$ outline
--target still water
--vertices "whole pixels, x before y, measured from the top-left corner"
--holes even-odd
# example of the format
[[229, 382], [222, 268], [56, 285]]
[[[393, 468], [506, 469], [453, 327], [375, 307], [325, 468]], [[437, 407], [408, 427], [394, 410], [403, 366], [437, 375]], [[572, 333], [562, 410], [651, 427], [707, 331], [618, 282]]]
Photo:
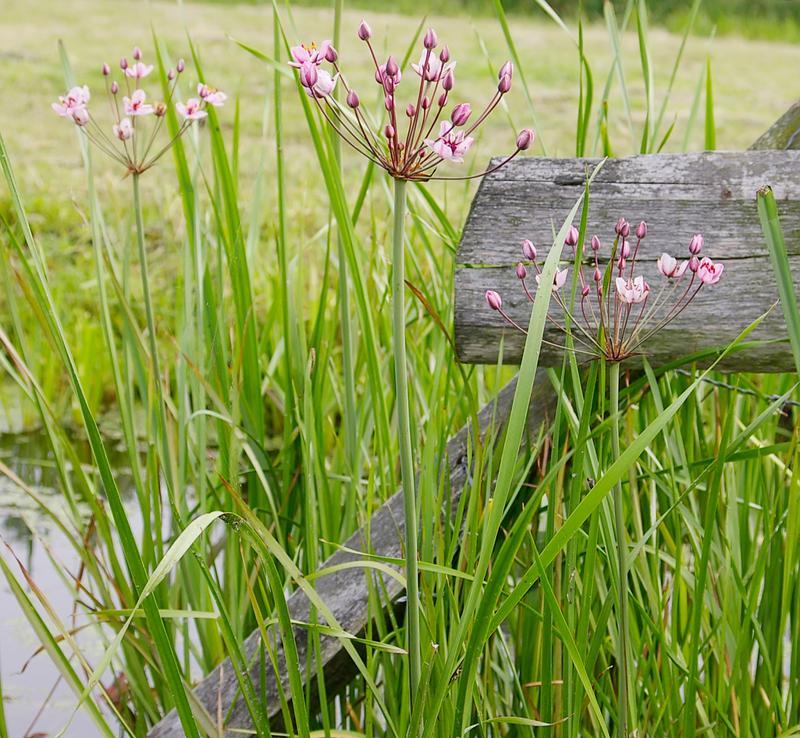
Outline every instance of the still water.
[[[34, 632], [13, 594], [5, 577], [0, 572], [0, 671], [6, 717], [10, 738], [54, 736], [69, 723], [66, 738], [93, 738], [100, 733], [84, 710], [74, 713], [78, 698], [59, 677], [58, 671], [46, 653], [37, 653], [38, 642]], [[77, 574], [79, 561], [70, 543], [27, 493], [4, 475], [0, 474], [0, 546], [2, 555], [30, 596], [32, 594], [13, 555], [21, 561], [63, 622], [79, 627], [87, 622], [79, 609], [73, 619], [74, 590], [70, 590], [66, 573]], [[42, 433], [0, 434], [0, 460], [22, 479], [57, 514], [65, 509], [58, 478], [51, 462], [47, 440]], [[96, 663], [103, 649], [97, 633], [87, 628], [76, 637], [92, 663]], [[114, 464], [119, 469], [118, 480], [123, 491], [130, 485], [123, 458], [109, 449]], [[74, 659], [73, 666], [81, 673]]]

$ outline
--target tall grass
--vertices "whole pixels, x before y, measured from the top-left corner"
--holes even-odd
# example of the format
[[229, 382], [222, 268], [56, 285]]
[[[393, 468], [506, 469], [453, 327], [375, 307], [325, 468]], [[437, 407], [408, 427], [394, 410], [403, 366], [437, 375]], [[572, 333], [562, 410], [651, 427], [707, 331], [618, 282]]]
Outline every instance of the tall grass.
[[[611, 375], [601, 364], [580, 370], [573, 355], [548, 374], [559, 403], [544, 435], [528, 438], [526, 420], [549, 298], [547, 288], [537, 293], [510, 417], [503, 431], [471, 445], [469, 481], [456, 511], [442, 516], [448, 498], [446, 441], [510, 376], [510, 369], [457, 366], [451, 344], [454, 256], [460, 226], [445, 203], [469, 197], [462, 185], [407, 189], [407, 290], [394, 315], [389, 308], [392, 189], [375, 170], [345, 174], [339, 148], [284, 68], [286, 41], [301, 36], [287, 7], [275, 6], [271, 49], [230, 48], [268, 78], [263, 152], [241, 152], [236, 104], [211, 115], [206, 129], [175, 143], [172, 164], [157, 175], [174, 178], [182, 223], [169, 234], [173, 254], [151, 248], [147, 219], [158, 215], [146, 175], [136, 185], [136, 213], [110, 211], [95, 181], [91, 150], [83, 149], [101, 345], [134, 494], [124, 499], [85, 387], [93, 378], [63, 331], [56, 261], [37, 235], [1, 138], [0, 162], [15, 211], [3, 221], [1, 272], [4, 312], [0, 323], [4, 373], [30, 405], [48, 442], [68, 514], [41, 507], [72, 545], [74, 560], [53, 562], [73, 590], [79, 625], [73, 625], [10, 552], [0, 557], [3, 574], [43, 649], [101, 735], [141, 735], [176, 706], [187, 734], [219, 735], [221, 716], [204, 711], [188, 688], [227, 656], [258, 736], [276, 733], [251, 667], [288, 673], [281, 695], [281, 732], [299, 736], [597, 736], [618, 733], [620, 596], [627, 602], [629, 726], [643, 736], [792, 736], [800, 732], [800, 554], [796, 377], [679, 372], [677, 366]], [[399, 485], [401, 401], [394, 389], [390, 345], [393, 319], [407, 329], [408, 391], [418, 488], [419, 602], [419, 699], [410, 705], [406, 621], [373, 586], [367, 632], [347, 635], [314, 590], [312, 573]], [[618, 138], [650, 153], [681, 132], [668, 113], [683, 44], [665, 90], [656, 89], [643, 0], [631, 0], [617, 12], [606, 5], [606, 24], [615, 59], [607, 79], [597, 80], [580, 26], [549, 11], [575, 49], [580, 91], [575, 150], [580, 155], [624, 153]], [[316, 159], [315, 194], [331, 205], [311, 253], [287, 203], [298, 191], [283, 149], [284, 107], [301, 104]], [[328, 693], [321, 668], [302, 668], [285, 599], [298, 587], [312, 600], [308, 652], [319, 653], [322, 633], [339, 638], [359, 676], [337, 694]], [[176, 299], [172, 312], [152, 310], [150, 271], [156, 259], [169, 259]], [[240, 157], [261, 156], [260, 178], [276, 180], [276, 199], [242, 197]], [[582, 244], [591, 203], [591, 187], [570, 213], [552, 214], [561, 226], [545, 267], [545, 286], [556, 265], [567, 226], [580, 215]], [[626, 66], [640, 64], [646, 81], [644, 122], [631, 116]], [[710, 67], [698, 83], [697, 109], [705, 101], [706, 146], [715, 144]], [[68, 380], [69, 405], [77, 408], [78, 423], [70, 426], [63, 400], [39, 374], [46, 365]], [[89, 657], [77, 636], [86, 627], [104, 645], [101, 658]], [[513, 57], [515, 31], [500, 2], [493, 6]], [[625, 59], [619, 39], [635, 30], [640, 46], [636, 60]], [[516, 76], [532, 112], [537, 105], [535, 80]], [[39, 505], [37, 492], [7, 466], [0, 470]], [[244, 637], [258, 628], [262, 645], [252, 657], [243, 648]], [[257, 295], [252, 274], [265, 271], [268, 294]], [[93, 460], [83, 464], [78, 445], [88, 437]], [[154, 37], [159, 63], [169, 51]], [[202, 49], [188, 48], [202, 70]], [[121, 673], [127, 688], [109, 689]], [[364, 560], [364, 566], [405, 562]]]

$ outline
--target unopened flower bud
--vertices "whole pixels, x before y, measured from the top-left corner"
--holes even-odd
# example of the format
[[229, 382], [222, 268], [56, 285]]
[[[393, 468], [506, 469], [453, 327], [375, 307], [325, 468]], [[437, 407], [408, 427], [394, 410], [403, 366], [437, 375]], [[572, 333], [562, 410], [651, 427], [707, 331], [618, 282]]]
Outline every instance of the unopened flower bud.
[[120, 68], [125, 71], [128, 67], [128, 61], [124, 56], [120, 61]]
[[102, 66], [102, 72], [103, 76], [109, 76], [110, 72], [110, 66], [106, 63], [105, 62]]
[[300, 81], [303, 86], [310, 89], [316, 84], [318, 77], [317, 66], [313, 63], [306, 62], [301, 66], [300, 73]]
[[566, 235], [564, 243], [568, 246], [574, 247], [578, 243], [579, 235], [579, 231], [574, 225], [570, 225]]
[[384, 101], [385, 107], [388, 112], [391, 112], [394, 108], [395, 105], [393, 96], [387, 94]]
[[615, 232], [618, 236], [622, 236], [624, 238], [628, 238], [630, 231], [630, 227], [628, 223], [625, 219], [621, 217], [617, 222], [615, 226]]
[[420, 104], [421, 108], [424, 110], [426, 110], [430, 108], [431, 103], [430, 99], [426, 96], [423, 96], [422, 100]]
[[359, 26], [358, 31], [358, 36], [362, 41], [366, 41], [372, 36], [372, 32], [370, 27], [365, 20], [362, 20]]
[[133, 50], [132, 54], [133, 58], [137, 61], [141, 60], [142, 54], [141, 50], [137, 45]]
[[471, 107], [469, 103], [461, 103], [454, 108], [451, 115], [451, 120], [455, 126], [463, 126], [469, 118], [471, 114]]
[[593, 251], [598, 251], [601, 247], [601, 243], [599, 238], [597, 235], [593, 235], [592, 239], [591, 240], [591, 247]]
[[689, 249], [690, 254], [695, 255], [700, 253], [704, 244], [704, 239], [703, 235], [698, 233], [693, 236], [690, 242]]
[[527, 270], [523, 263], [519, 263], [516, 268], [516, 275], [520, 280], [524, 280], [527, 276]]
[[631, 254], [631, 247], [629, 241], [627, 240], [623, 240], [621, 248], [621, 255], [622, 259], [628, 259]]
[[393, 56], [389, 56], [386, 65], [386, 74], [390, 77], [394, 77], [399, 73], [399, 68], [396, 61]]
[[110, 86], [110, 90], [113, 95], [117, 95], [119, 88], [117, 81], [113, 81]]
[[532, 241], [526, 239], [522, 241], [522, 252], [525, 258], [530, 261], [535, 262], [537, 255], [537, 251]]
[[185, 69], [185, 62], [183, 59], [179, 59], [177, 63], [176, 68], [177, 73], [182, 73]]
[[438, 102], [439, 107], [442, 108], [446, 106], [447, 102], [447, 92], [443, 92], [439, 97]]
[[442, 81], [442, 86], [445, 91], [449, 91], [453, 89], [455, 81], [453, 71], [451, 67], [446, 73]]
[[360, 101], [358, 96], [355, 90], [351, 89], [348, 93], [346, 99], [347, 105], [353, 109], [359, 108]]
[[621, 273], [624, 271], [626, 267], [626, 260], [624, 257], [620, 257], [617, 262], [617, 267]]
[[641, 221], [638, 225], [636, 229], [636, 235], [639, 240], [643, 239], [647, 236], [648, 228], [646, 221]]
[[171, 81], [175, 79], [176, 73], [174, 69], [170, 68], [168, 71], [167, 76], [168, 80]]
[[162, 117], [166, 114], [167, 110], [167, 106], [164, 102], [160, 102], [155, 105], [154, 113], [156, 117]]
[[517, 149], [521, 151], [527, 150], [532, 144], [535, 138], [535, 134], [533, 130], [529, 128], [526, 128], [521, 130], [517, 137], [516, 142]]
[[513, 65], [511, 61], [506, 61], [501, 68], [498, 74], [498, 79], [500, 80], [506, 76], [510, 78], [513, 76]]
[[439, 57], [441, 62], [445, 64], [449, 61], [450, 55], [449, 48], [445, 45], [440, 53]]
[[485, 294], [485, 298], [488, 305], [492, 310], [500, 310], [502, 307], [502, 300], [499, 294], [492, 290], [487, 290]]
[[498, 91], [502, 94], [507, 93], [511, 88], [511, 76], [506, 75], [501, 77], [498, 85]]
[[696, 255], [692, 255], [692, 256], [689, 260], [689, 268], [693, 273], [697, 272], [700, 264], [700, 260]]
[[80, 127], [85, 126], [89, 121], [89, 113], [85, 107], [80, 107], [74, 109], [71, 114], [73, 119], [74, 123]]
[[602, 274], [599, 268], [597, 266], [594, 271], [593, 278], [595, 282], [599, 283], [602, 279]]
[[338, 59], [338, 53], [332, 45], [328, 44], [325, 48], [325, 52], [324, 57], [327, 62], [331, 63], [335, 63]]
[[395, 136], [395, 130], [393, 126], [389, 124], [387, 124], [384, 130], [385, 135], [387, 139], [393, 139]]
[[584, 285], [582, 288], [581, 293], [583, 298], [585, 298], [589, 295], [590, 289], [588, 285]]
[[413, 118], [416, 112], [416, 110], [415, 106], [411, 103], [409, 103], [406, 108], [406, 114], [409, 118]]
[[423, 40], [423, 44], [426, 49], [431, 50], [435, 48], [438, 44], [438, 38], [436, 33], [433, 28], [429, 28], [426, 32]]

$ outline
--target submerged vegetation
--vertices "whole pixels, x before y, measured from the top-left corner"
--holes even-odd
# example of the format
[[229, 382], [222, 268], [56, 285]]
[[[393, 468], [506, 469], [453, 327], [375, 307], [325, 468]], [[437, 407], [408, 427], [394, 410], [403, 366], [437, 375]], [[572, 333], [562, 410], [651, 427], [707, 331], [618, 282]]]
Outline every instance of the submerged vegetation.
[[[681, 150], [698, 141], [713, 149], [721, 119], [710, 60], [691, 79], [679, 110], [673, 95], [692, 37], [691, 15], [666, 69], [655, 70], [645, 0], [630, 0], [619, 15], [607, 8], [602, 52], [612, 60], [599, 71], [582, 22], [553, 18], [575, 63], [576, 108], [555, 117], [560, 133], [550, 136], [535, 76], [498, 1], [494, 46], [457, 68], [470, 93], [491, 76], [495, 114], [478, 135], [462, 102], [440, 128], [424, 116], [440, 99], [424, 91], [445, 81], [463, 39], [456, 33], [435, 71], [430, 59], [437, 38], [415, 21], [390, 37], [397, 54], [384, 65], [348, 67], [348, 80], [320, 68], [371, 37], [338, 3], [323, 17], [330, 45], [296, 47], [307, 35], [287, 5], [272, 9], [270, 39], [226, 41], [225, 54], [238, 56], [250, 82], [241, 96], [207, 87], [218, 75], [195, 42], [167, 43], [157, 32], [113, 82], [110, 66], [95, 65], [109, 86], [111, 118], [95, 128], [83, 82], [74, 72], [71, 42], [61, 47], [60, 113], [76, 123], [78, 161], [58, 175], [85, 183], [60, 252], [40, 214], [56, 205], [41, 202], [4, 129], [0, 134], [3, 393], [43, 435], [64, 506], [52, 506], [5, 461], [0, 471], [35, 504], [70, 545], [70, 557], [51, 562], [74, 595], [74, 610], [59, 612], [14, 547], [3, 548], [0, 570], [48, 660], [74, 694], [74, 709], [89, 717], [98, 736], [142, 736], [174, 707], [186, 735], [219, 735], [226, 716], [204, 711], [190, 693], [198, 679], [227, 657], [258, 736], [610, 736], [790, 736], [800, 734], [800, 504], [796, 375], [721, 375], [692, 367], [621, 369], [616, 355], [580, 368], [573, 352], [549, 376], [557, 403], [545, 433], [527, 438], [525, 419], [561, 249], [583, 243], [589, 197], [553, 217], [558, 233], [540, 272], [511, 417], [468, 447], [469, 481], [452, 515], [439, 515], [449, 495], [446, 441], [493, 397], [513, 370], [459, 365], [451, 341], [454, 253], [472, 190], [469, 182], [417, 182], [457, 159], [464, 178], [482, 175], [484, 162], [472, 154], [547, 153], [548, 140], [580, 156]], [[320, 564], [401, 485], [407, 494], [407, 550], [418, 550], [412, 561], [364, 558], [359, 565], [410, 582], [407, 617], [372, 588], [367, 631], [345, 634], [313, 591]], [[358, 671], [354, 681], [330, 694], [320, 669], [302, 669], [292, 628], [305, 628], [313, 654], [323, 636], [337, 637]], [[800, 326], [774, 201], [765, 192], [759, 202], [797, 357]], [[265, 636], [255, 658], [265, 675], [282, 668], [289, 677], [281, 691], [281, 727], [271, 721], [243, 641], [256, 628]], [[77, 295], [65, 295], [59, 276], [70, 259], [91, 267]], [[309, 623], [292, 623], [285, 600], [300, 587], [315, 605]], [[260, 138], [245, 135], [247, 96], [264, 95]], [[649, 291], [631, 275], [615, 292], [628, 313]], [[407, 116], [393, 99], [403, 73], [416, 85]], [[723, 270], [698, 260], [687, 279], [713, 284]], [[111, 187], [101, 150], [128, 171]], [[632, 37], [641, 88], [626, 81]], [[164, 140], [150, 149], [140, 127], [144, 118]], [[367, 156], [356, 164], [330, 123]], [[662, 256], [661, 271], [670, 280], [685, 267]], [[125, 495], [112, 451], [126, 463]], [[505, 105], [512, 71], [517, 102]], [[403, 142], [395, 113], [410, 122]], [[103, 646], [86, 650], [85, 633]], [[146, 98], [139, 82], [154, 80]], [[286, 663], [274, 660], [279, 641]]]

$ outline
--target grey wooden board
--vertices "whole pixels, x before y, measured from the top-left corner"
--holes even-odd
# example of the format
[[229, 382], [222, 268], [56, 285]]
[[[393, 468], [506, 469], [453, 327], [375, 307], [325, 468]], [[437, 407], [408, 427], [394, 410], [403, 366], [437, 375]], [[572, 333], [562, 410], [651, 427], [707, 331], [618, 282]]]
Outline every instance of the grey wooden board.
[[[692, 306], [645, 348], [655, 364], [669, 362], [692, 352], [724, 347], [777, 300], [778, 295], [756, 208], [756, 189], [770, 183], [778, 200], [796, 286], [800, 291], [800, 151], [751, 151], [738, 153], [721, 153], [643, 155], [607, 161], [591, 185], [588, 236], [597, 232], [609, 254], [615, 220], [622, 215], [633, 223], [645, 218], [650, 226], [637, 261], [644, 275], [655, 289], [661, 282], [654, 262], [663, 251], [683, 257], [692, 233], [703, 232], [707, 241], [703, 253], [727, 265], [720, 284], [703, 288]], [[557, 230], [583, 190], [584, 175], [600, 160], [526, 158], [514, 161], [496, 173], [484, 179], [473, 203], [458, 250], [455, 283], [455, 330], [458, 358], [469, 363], [495, 363], [502, 340], [504, 362], [518, 364], [525, 336], [507, 326], [499, 315], [486, 306], [484, 295], [488, 288], [500, 293], [508, 313], [518, 322], [526, 324], [531, 310], [514, 272], [514, 265], [521, 259], [520, 242], [527, 237], [535, 242], [543, 260]], [[781, 371], [792, 369], [793, 363], [780, 308], [776, 308], [751, 337], [762, 344], [726, 358], [726, 370]], [[542, 353], [542, 365], [555, 365], [561, 361], [561, 352], [552, 348]], [[550, 323], [545, 339], [563, 344], [563, 334]]]
[[[316, 592], [331, 609], [340, 626], [351, 635], [362, 633], [367, 623], [369, 586], [365, 569], [355, 568], [340, 571], [318, 578], [315, 583]], [[225, 736], [240, 736], [253, 726], [246, 705], [242, 700], [230, 661], [226, 659], [200, 682], [193, 694], [211, 716], [216, 716], [219, 705], [224, 716], [232, 705]], [[369, 524], [370, 540], [369, 552], [386, 557], [403, 557], [404, 523], [402, 492], [396, 492], [373, 516]], [[468, 424], [449, 441], [447, 449], [452, 508], [457, 505], [470, 473], [467, 454], [475, 430]], [[356, 675], [356, 668], [335, 637], [322, 636], [320, 640], [327, 692], [332, 695]], [[536, 434], [555, 404], [555, 393], [541, 369], [535, 382], [528, 422], [529, 435]], [[503, 426], [508, 416], [516, 384], [514, 379], [479, 413], [480, 436], [485, 437], [493, 422]], [[149, 732], [149, 738], [176, 738], [184, 735], [178, 716], [173, 710]], [[298, 589], [289, 597], [287, 603], [292, 619], [308, 623], [310, 604], [304, 593]], [[260, 633], [256, 631], [245, 640], [244, 651], [254, 664], [250, 675], [259, 693], [260, 676], [256, 657], [259, 651]], [[270, 667], [265, 687], [268, 713], [273, 719], [279, 717], [278, 688]], [[308, 656], [307, 629], [298, 626], [294, 630], [301, 666], [305, 670]], [[402, 589], [396, 579], [384, 574], [380, 576], [388, 604], [399, 597]], [[355, 554], [339, 550], [321, 565], [323, 569], [360, 558]], [[358, 530], [344, 545], [352, 550], [366, 551], [364, 531]], [[278, 660], [284, 691], [288, 696], [288, 683], [282, 652], [278, 647]], [[325, 622], [319, 614], [318, 622]]]

